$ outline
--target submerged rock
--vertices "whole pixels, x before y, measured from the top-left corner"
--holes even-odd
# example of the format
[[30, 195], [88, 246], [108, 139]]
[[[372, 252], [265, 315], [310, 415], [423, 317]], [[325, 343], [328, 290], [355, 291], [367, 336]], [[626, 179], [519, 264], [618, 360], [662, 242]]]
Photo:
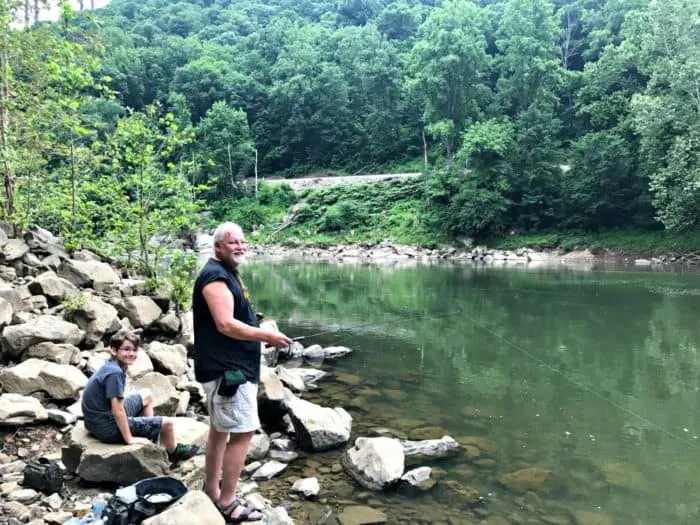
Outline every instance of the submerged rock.
[[342, 458], [343, 465], [348, 473], [360, 484], [366, 488], [373, 490], [381, 490], [399, 481], [404, 473], [404, 451], [400, 440], [385, 437], [373, 438], [360, 437], [355, 442], [354, 446], [346, 451]]

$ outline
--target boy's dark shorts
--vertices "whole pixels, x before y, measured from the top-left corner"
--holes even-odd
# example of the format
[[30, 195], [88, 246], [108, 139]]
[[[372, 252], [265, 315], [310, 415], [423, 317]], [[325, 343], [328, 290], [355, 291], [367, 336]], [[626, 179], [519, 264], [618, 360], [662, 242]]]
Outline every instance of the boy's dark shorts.
[[[158, 416], [144, 417], [140, 415], [143, 409], [143, 402], [141, 397], [137, 392], [124, 398], [123, 402], [130, 430], [134, 437], [142, 437], [147, 438], [153, 442], [157, 442], [162, 428], [162, 417]], [[89, 431], [99, 440], [106, 443], [124, 443], [124, 440], [110, 413], [110, 420], [91, 424]]]

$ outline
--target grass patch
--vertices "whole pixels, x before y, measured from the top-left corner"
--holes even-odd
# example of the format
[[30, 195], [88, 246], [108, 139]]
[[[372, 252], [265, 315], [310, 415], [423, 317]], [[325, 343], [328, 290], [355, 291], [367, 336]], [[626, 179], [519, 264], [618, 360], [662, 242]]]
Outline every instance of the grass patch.
[[529, 248], [539, 250], [557, 248], [566, 251], [588, 249], [594, 252], [605, 250], [617, 252], [655, 255], [662, 254], [691, 252], [700, 250], [700, 231], [684, 232], [618, 230], [582, 234], [578, 233], [556, 232], [511, 235], [507, 237], [486, 239], [485, 245], [498, 249], [506, 249]]

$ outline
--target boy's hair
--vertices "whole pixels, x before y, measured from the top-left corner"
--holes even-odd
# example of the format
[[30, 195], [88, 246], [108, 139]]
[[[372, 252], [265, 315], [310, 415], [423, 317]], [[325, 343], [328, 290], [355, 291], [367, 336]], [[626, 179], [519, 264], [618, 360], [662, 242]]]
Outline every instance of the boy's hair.
[[120, 348], [124, 341], [128, 341], [133, 344], [136, 349], [138, 349], [140, 344], [140, 338], [139, 334], [133, 331], [121, 330], [116, 333], [110, 338], [109, 345], [112, 349], [116, 351]]

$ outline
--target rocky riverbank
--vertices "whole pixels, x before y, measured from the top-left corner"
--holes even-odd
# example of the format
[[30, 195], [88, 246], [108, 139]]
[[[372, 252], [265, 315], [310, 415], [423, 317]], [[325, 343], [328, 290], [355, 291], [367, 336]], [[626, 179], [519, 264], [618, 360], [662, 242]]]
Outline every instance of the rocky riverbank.
[[[681, 254], [673, 254], [651, 257], [636, 254], [583, 250], [565, 252], [560, 250], [538, 251], [526, 248], [515, 250], [500, 250], [479, 246], [474, 247], [430, 249], [407, 245], [402, 245], [385, 241], [380, 243], [341, 244], [328, 247], [307, 246], [251, 245], [250, 251], [259, 256], [277, 259], [289, 259], [300, 258], [336, 262], [348, 262], [401, 265], [406, 264], [432, 264], [449, 262], [467, 264], [498, 266], [560, 266], [595, 267], [611, 265], [620, 266], [649, 267], [662, 269], [680, 265], [689, 266], [700, 266], [700, 254], [693, 253]], [[198, 241], [199, 247], [207, 247], [208, 235]]]
[[[0, 523], [60, 524], [87, 509], [97, 493], [153, 476], [170, 474], [182, 480], [191, 490], [178, 506], [147, 521], [150, 525], [163, 523], [223, 522], [211, 502], [199, 491], [203, 480], [203, 459], [201, 455], [175, 467], [169, 464], [164, 448], [154, 445], [132, 446], [110, 445], [98, 442], [87, 433], [81, 421], [80, 396], [89, 376], [110, 357], [104, 344], [118, 329], [140, 329], [144, 343], [136, 361], [128, 370], [127, 393], [144, 387], [153, 390], [156, 414], [173, 417], [178, 441], [206, 446], [208, 426], [204, 391], [194, 379], [192, 353], [193, 339], [191, 313], [179, 314], [168, 297], [146, 295], [143, 280], [124, 278], [120, 271], [87, 250], [68, 254], [58, 239], [42, 229], [32, 229], [19, 238], [0, 239], [0, 318], [2, 357], [0, 368], [0, 427], [4, 430], [0, 460]], [[240, 495], [264, 514], [263, 524], [335, 522], [343, 525], [386, 522], [386, 514], [370, 505], [330, 504], [322, 475], [343, 476], [370, 490], [378, 491], [401, 484], [420, 487], [430, 483], [431, 468], [424, 465], [417, 469], [405, 469], [405, 457], [440, 458], [459, 453], [462, 447], [449, 436], [425, 440], [408, 440], [390, 436], [360, 437], [343, 453], [351, 437], [353, 418], [344, 408], [323, 406], [322, 397], [313, 402], [305, 398], [327, 374], [318, 366], [351, 352], [347, 347], [305, 347], [297, 343], [283, 352], [263, 346], [263, 364], [259, 398], [260, 413], [265, 429], [256, 434], [250, 448]], [[43, 494], [21, 484], [26, 463], [41, 456], [61, 460], [67, 482], [61, 493]], [[272, 484], [293, 462], [304, 459], [329, 451], [339, 451], [330, 469], [305, 468], [305, 476], [291, 476]], [[267, 321], [269, 328], [276, 329], [275, 321]]]

